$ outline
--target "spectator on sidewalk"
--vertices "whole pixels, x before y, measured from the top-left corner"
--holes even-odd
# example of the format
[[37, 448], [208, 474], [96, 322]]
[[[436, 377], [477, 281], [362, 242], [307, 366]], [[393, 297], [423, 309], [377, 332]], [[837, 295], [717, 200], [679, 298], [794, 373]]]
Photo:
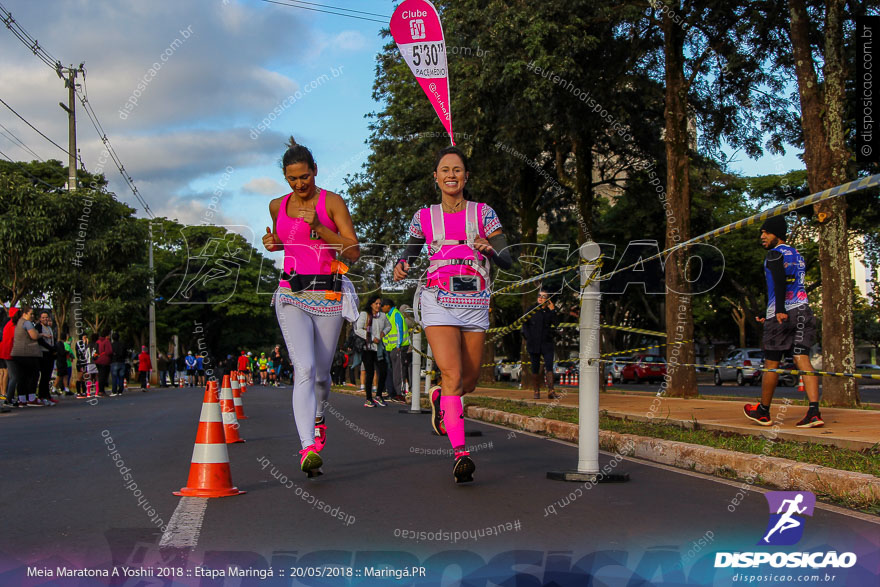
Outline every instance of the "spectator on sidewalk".
[[138, 356], [138, 370], [139, 380], [142, 392], [146, 392], [148, 383], [149, 374], [152, 369], [152, 365], [149, 352], [146, 346], [141, 346], [141, 352]]
[[119, 332], [113, 332], [111, 339], [111, 362], [110, 367], [112, 382], [112, 388], [111, 395], [116, 396], [121, 395], [125, 388], [125, 382], [126, 372], [125, 367], [126, 351], [124, 346], [120, 341]]
[[554, 392], [554, 358], [555, 334], [557, 326], [560, 322], [560, 318], [555, 311], [555, 306], [547, 291], [542, 289], [538, 293], [537, 304], [530, 307], [529, 312], [540, 306], [523, 325], [521, 329], [522, 334], [526, 341], [526, 349], [530, 359], [533, 386], [534, 398], [539, 400], [541, 383], [540, 362], [543, 356], [544, 364], [544, 377], [548, 390], [548, 399], [555, 399], [559, 396]]
[[[403, 379], [405, 390], [406, 392], [410, 392], [409, 385], [410, 383], [409, 378], [411, 373], [412, 359], [412, 350], [409, 338], [401, 347], [401, 354], [403, 370]], [[408, 323], [409, 319], [412, 315], [412, 310], [409, 305], [403, 304], [399, 308], [407, 324], [408, 331], [409, 333]]]
[[387, 315], [390, 325], [390, 330], [382, 339], [389, 358], [390, 377], [387, 377], [386, 387], [388, 392], [390, 401], [398, 403], [405, 403], [405, 397], [403, 393], [403, 361], [401, 349], [404, 345], [408, 347], [410, 342], [405, 320], [402, 314], [390, 298], [385, 298], [382, 302], [382, 311]]
[[376, 400], [372, 398], [372, 393], [375, 370], [378, 366], [378, 349], [382, 344], [382, 338], [391, 331], [391, 326], [386, 316], [381, 310], [382, 299], [376, 295], [371, 295], [366, 301], [364, 309], [359, 315], [353, 329], [353, 336], [357, 337], [350, 345], [353, 351], [360, 355], [364, 368], [362, 380], [365, 386], [365, 407], [385, 406], [381, 388], [376, 387]]
[[[8, 372], [5, 358], [0, 358], [0, 395], [2, 395], [4, 405], [2, 408], [4, 412], [8, 410], [5, 404], [7, 404], [6, 397], [6, 387], [8, 379]], [[0, 349], [2, 349], [3, 343], [3, 332], [8, 321], [7, 311], [1, 308], [2, 313], [2, 317], [0, 317]]]
[[55, 344], [56, 354], [56, 374], [55, 387], [59, 395], [62, 393], [67, 396], [74, 395], [69, 388], [72, 370], [72, 360], [73, 356], [71, 346], [69, 332], [65, 330]]
[[197, 386], [202, 387], [206, 387], [206, 383], [205, 358], [203, 352], [196, 353], [196, 366]]
[[41, 349], [41, 355], [39, 361], [39, 370], [38, 399], [44, 406], [59, 403], [55, 399], [51, 397], [51, 374], [55, 359], [55, 334], [50, 322], [49, 311], [42, 311], [39, 315], [39, 322], [35, 324], [35, 328], [40, 336], [37, 341]]
[[169, 362], [167, 358], [163, 353], [159, 353], [157, 360], [157, 366], [159, 373], [159, 384], [161, 388], [167, 387], [167, 378], [169, 366]]
[[186, 365], [185, 356], [181, 355], [176, 359], [177, 379], [177, 386], [180, 387], [186, 384]]
[[109, 332], [105, 330], [97, 340], [97, 353], [94, 359], [98, 372], [98, 394], [102, 396], [108, 396], [108, 391], [113, 351]]
[[93, 361], [93, 356], [96, 351], [92, 345], [87, 334], [83, 333], [79, 341], [76, 342], [75, 347], [77, 378], [76, 386], [78, 399], [90, 397], [94, 380], [92, 372], [93, 367], [95, 375], [97, 371]]
[[13, 368], [13, 375], [17, 382], [18, 400], [19, 405], [36, 406], [43, 407], [43, 403], [37, 400], [37, 383], [40, 371], [40, 360], [42, 356], [42, 347], [38, 342], [40, 335], [33, 322], [34, 312], [32, 308], [23, 305], [21, 313], [16, 315], [13, 319], [15, 331], [11, 355], [11, 364]]
[[187, 386], [192, 387], [196, 385], [195, 377], [196, 375], [196, 359], [193, 355], [192, 351], [188, 351], [185, 358], [186, 372], [186, 382]]
[[3, 330], [2, 339], [0, 342], [0, 357], [4, 362], [6, 366], [6, 381], [5, 386], [2, 390], [6, 397], [5, 404], [11, 407], [18, 407], [17, 394], [17, 382], [15, 369], [12, 364], [11, 353], [14, 341], [15, 329], [16, 322], [15, 317], [20, 314], [20, 308], [11, 308], [8, 312], [9, 319], [4, 326]]

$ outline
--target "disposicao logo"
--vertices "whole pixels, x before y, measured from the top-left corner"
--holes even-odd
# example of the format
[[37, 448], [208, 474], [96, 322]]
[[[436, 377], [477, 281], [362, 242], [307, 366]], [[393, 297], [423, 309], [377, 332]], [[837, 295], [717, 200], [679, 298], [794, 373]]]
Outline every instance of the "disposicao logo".
[[[765, 493], [769, 508], [769, 520], [763, 536], [757, 545], [762, 546], [790, 546], [798, 543], [803, 535], [805, 520], [801, 516], [812, 516], [816, 501], [813, 493], [804, 491], [797, 492], [778, 491]], [[838, 553], [835, 551], [821, 552], [716, 552], [714, 567], [719, 568], [731, 567], [738, 568], [756, 568], [766, 563], [775, 568], [827, 568], [850, 568], [856, 564], [857, 556], [851, 552]]]
[[812, 516], [815, 505], [815, 495], [810, 492], [793, 492], [778, 491], [764, 493], [769, 506], [770, 514], [768, 525], [764, 537], [756, 544], [761, 545], [788, 546], [796, 544], [802, 538], [804, 527], [804, 520], [794, 516]]

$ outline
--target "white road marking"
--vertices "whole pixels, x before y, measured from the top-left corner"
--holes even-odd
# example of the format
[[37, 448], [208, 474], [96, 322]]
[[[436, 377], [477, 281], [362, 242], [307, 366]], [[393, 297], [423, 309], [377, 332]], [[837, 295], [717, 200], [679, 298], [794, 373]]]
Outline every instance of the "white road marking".
[[197, 545], [206, 509], [209, 499], [194, 497], [182, 497], [159, 543], [159, 548], [185, 548], [194, 549]]

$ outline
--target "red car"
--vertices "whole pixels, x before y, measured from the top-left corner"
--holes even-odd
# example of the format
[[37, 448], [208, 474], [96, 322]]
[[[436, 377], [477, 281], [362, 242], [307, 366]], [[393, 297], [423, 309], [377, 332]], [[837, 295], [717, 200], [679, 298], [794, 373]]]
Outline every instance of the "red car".
[[664, 357], [656, 355], [636, 355], [633, 359], [634, 363], [629, 363], [625, 365], [620, 375], [621, 383], [625, 383], [631, 380], [637, 383], [644, 381], [659, 381], [663, 380], [666, 374], [666, 361]]

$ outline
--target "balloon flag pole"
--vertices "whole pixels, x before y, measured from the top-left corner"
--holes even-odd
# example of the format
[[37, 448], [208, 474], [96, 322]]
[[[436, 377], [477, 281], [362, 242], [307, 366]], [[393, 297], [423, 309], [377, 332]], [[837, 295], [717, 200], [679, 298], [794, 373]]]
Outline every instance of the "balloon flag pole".
[[432, 3], [426, 0], [405, 0], [397, 8], [391, 18], [390, 31], [400, 51], [444, 126], [453, 146], [455, 146], [452, 127], [450, 94], [446, 50], [442, 26], [437, 12]]

